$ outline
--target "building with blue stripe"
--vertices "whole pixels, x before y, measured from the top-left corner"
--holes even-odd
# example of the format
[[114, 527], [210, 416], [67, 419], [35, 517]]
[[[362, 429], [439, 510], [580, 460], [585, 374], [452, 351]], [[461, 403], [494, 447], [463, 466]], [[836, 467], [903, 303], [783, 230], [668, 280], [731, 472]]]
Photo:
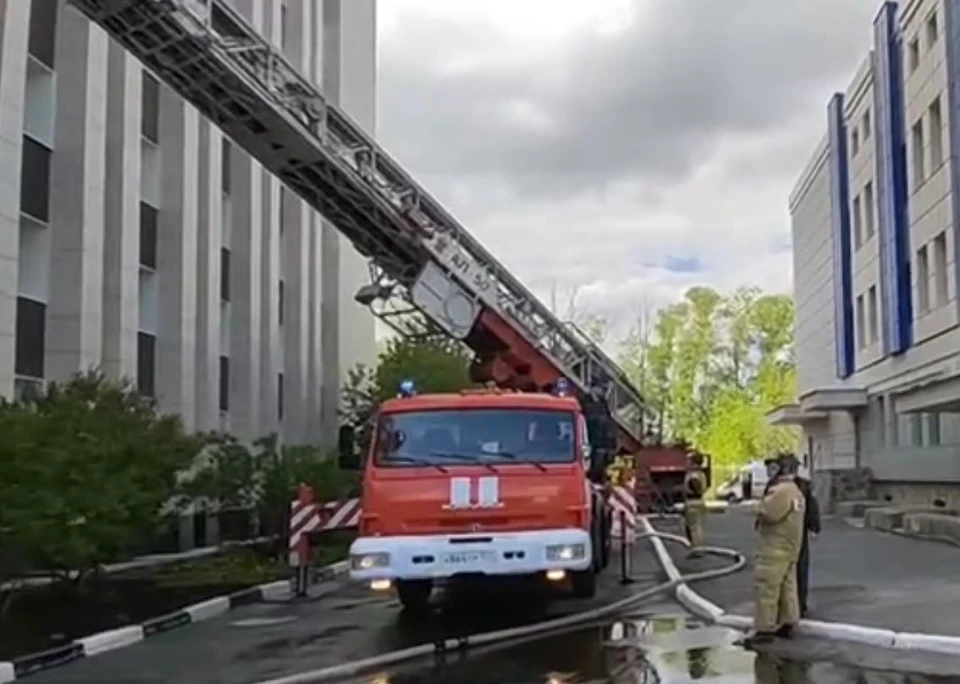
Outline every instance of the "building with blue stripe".
[[960, 211], [960, 0], [906, 0], [881, 4], [873, 23], [873, 46], [845, 91], [833, 94], [826, 103], [826, 134], [797, 182], [789, 201], [794, 242], [794, 286], [797, 309], [796, 333], [799, 400], [770, 414], [771, 423], [801, 425], [806, 459], [824, 492], [861, 488], [868, 479], [875, 495], [898, 501], [932, 504], [937, 498], [960, 508], [960, 300], [957, 296], [960, 267], [960, 244], [955, 237]]

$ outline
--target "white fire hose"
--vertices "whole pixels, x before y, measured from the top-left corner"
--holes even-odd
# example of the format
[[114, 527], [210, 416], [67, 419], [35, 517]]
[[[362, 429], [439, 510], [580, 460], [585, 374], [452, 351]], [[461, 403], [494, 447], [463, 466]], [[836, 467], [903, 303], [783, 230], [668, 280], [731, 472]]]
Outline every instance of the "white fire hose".
[[[511, 628], [411, 647], [347, 663], [340, 664], [259, 682], [254, 684], [311, 684], [355, 677], [371, 671], [376, 671], [427, 656], [493, 645], [505, 645], [553, 635], [589, 624], [631, 608], [651, 597], [674, 588], [681, 584], [716, 578], [740, 571], [746, 564], [746, 559], [737, 551], [724, 548], [707, 547], [702, 550], [706, 553], [733, 559], [730, 566], [677, 577], [653, 587], [645, 589], [615, 602], [596, 608], [534, 624]], [[652, 537], [689, 546], [689, 542], [683, 537], [663, 532], [638, 534], [637, 540]]]

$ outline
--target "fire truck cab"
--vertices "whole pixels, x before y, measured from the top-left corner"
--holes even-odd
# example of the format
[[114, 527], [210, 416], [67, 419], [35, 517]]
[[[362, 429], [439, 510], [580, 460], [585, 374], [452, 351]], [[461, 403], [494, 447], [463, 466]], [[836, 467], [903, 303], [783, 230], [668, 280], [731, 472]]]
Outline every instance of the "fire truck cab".
[[403, 383], [399, 397], [384, 401], [377, 414], [369, 454], [361, 465], [353, 451], [352, 438], [341, 433], [341, 466], [363, 468], [360, 531], [350, 550], [351, 577], [381, 591], [394, 587], [405, 608], [425, 607], [434, 585], [463, 577], [539, 575], [555, 583], [568, 580], [575, 596], [586, 597], [594, 595], [597, 575], [608, 563], [610, 552], [610, 517], [602, 478], [606, 463], [591, 445], [588, 425], [578, 400], [571, 396], [491, 390], [465, 391], [458, 394], [416, 394], [411, 383]]

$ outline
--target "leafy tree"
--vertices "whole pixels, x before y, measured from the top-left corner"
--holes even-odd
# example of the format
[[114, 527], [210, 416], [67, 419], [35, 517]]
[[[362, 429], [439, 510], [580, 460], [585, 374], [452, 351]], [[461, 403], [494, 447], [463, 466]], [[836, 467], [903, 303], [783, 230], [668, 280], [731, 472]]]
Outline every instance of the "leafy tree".
[[219, 508], [242, 508], [254, 506], [260, 497], [260, 489], [258, 478], [260, 466], [253, 452], [234, 437], [227, 434], [216, 433], [205, 436], [205, 448], [192, 469], [194, 471], [184, 477], [181, 490], [184, 496], [193, 500], [201, 499], [213, 504]]
[[358, 483], [357, 475], [340, 470], [333, 454], [309, 445], [281, 445], [275, 434], [262, 438], [249, 447], [229, 435], [210, 435], [205, 451], [193, 473], [184, 481], [181, 490], [185, 499], [203, 501], [217, 508], [247, 508], [256, 513], [265, 534], [283, 537], [288, 529], [287, 519], [291, 499], [296, 498], [300, 483], [312, 487], [316, 501], [332, 501], [354, 494]]
[[185, 432], [179, 417], [159, 415], [153, 401], [141, 396], [128, 384], [112, 383], [99, 373], [79, 374], [65, 384], [51, 384], [42, 395], [29, 401], [0, 404], [0, 550], [0, 573], [12, 574], [35, 568], [57, 571], [83, 570], [142, 551], [143, 541], [159, 523], [161, 510], [175, 491], [178, 473], [190, 465], [203, 443]]
[[766, 414], [777, 406], [796, 399], [796, 376], [793, 348], [794, 304], [789, 296], [764, 294], [756, 288], [744, 287], [724, 296], [709, 288], [697, 287], [688, 290], [681, 301], [658, 311], [652, 321], [649, 315], [642, 317], [622, 345], [621, 356], [622, 365], [653, 406], [661, 411], [664, 438], [684, 438], [713, 456], [715, 465], [732, 467], [754, 458], [797, 446], [796, 429], [766, 425]]
[[349, 372], [342, 392], [340, 416], [343, 420], [357, 429], [357, 442], [362, 454], [369, 445], [372, 429], [372, 417], [381, 402], [395, 395], [401, 382], [408, 379], [414, 382], [419, 392], [455, 392], [473, 386], [469, 373], [470, 358], [459, 343], [444, 339], [391, 338], [386, 345], [375, 368], [359, 366]]
[[419, 392], [456, 392], [472, 385], [469, 376], [470, 357], [458, 343], [444, 339], [434, 339], [418, 340], [410, 338], [394, 338], [389, 342], [385, 351], [380, 355], [377, 367], [373, 370], [372, 384], [373, 396], [379, 402], [395, 395], [401, 382], [406, 379], [413, 379]]

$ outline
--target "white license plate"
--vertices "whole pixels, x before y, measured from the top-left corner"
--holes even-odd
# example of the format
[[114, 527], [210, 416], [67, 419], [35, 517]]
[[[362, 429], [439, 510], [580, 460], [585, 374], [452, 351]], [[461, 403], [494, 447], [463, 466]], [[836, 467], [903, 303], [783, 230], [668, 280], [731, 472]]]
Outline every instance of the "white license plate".
[[465, 565], [477, 563], [490, 559], [490, 554], [486, 552], [475, 551], [473, 552], [458, 552], [445, 554], [442, 558], [442, 562], [447, 565]]

